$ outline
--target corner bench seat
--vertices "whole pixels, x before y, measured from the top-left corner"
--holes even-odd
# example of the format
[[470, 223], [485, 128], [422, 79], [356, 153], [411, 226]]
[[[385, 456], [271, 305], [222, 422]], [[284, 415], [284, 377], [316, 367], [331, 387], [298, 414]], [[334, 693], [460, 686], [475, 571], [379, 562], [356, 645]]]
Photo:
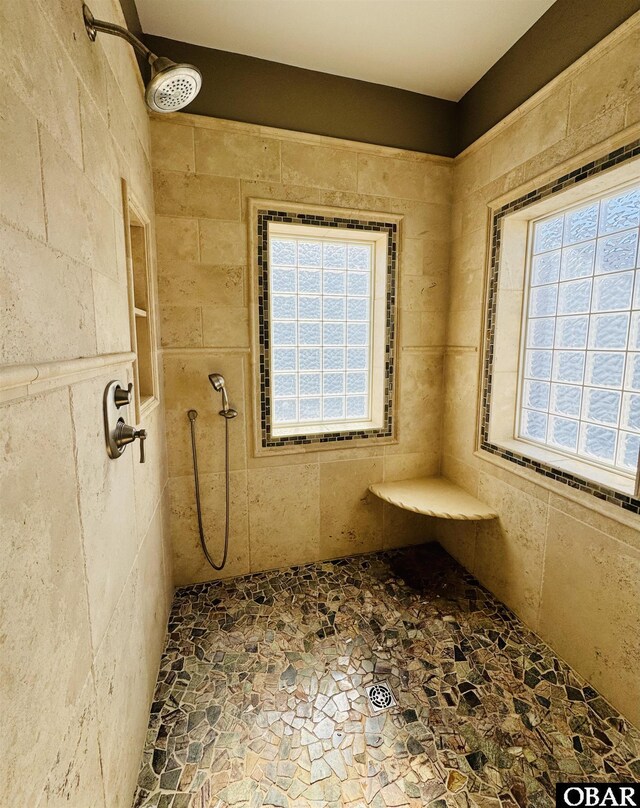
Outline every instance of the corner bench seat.
[[457, 520], [485, 520], [497, 518], [498, 514], [491, 508], [444, 477], [422, 477], [392, 482], [374, 483], [369, 486], [370, 491], [383, 500], [400, 508], [433, 517]]

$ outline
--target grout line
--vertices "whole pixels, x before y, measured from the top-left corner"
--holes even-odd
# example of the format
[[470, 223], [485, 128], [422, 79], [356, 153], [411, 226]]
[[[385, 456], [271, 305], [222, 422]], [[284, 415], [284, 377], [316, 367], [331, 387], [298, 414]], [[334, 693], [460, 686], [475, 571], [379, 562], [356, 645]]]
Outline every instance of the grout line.
[[43, 208], [45, 231], [44, 245], [45, 244], [50, 247], [49, 240], [49, 221], [47, 207], [47, 203], [45, 191], [44, 164], [42, 142], [42, 133], [41, 128], [42, 124], [36, 119], [37, 137], [40, 175], [40, 189]]
[[198, 174], [197, 165], [197, 154], [195, 136], [195, 127], [190, 127], [191, 137], [191, 146], [193, 162], [193, 170], [194, 174]]

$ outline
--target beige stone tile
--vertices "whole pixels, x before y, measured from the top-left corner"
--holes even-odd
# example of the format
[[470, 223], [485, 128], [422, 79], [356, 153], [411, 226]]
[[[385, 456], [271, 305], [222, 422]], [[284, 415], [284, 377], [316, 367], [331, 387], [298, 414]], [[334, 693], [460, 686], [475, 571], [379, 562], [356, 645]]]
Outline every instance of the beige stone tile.
[[383, 478], [385, 482], [402, 480], [420, 477], [437, 476], [439, 469], [439, 451], [421, 453], [393, 454], [385, 453], [384, 462], [384, 474]]
[[621, 508], [599, 500], [594, 500], [594, 496], [571, 490], [571, 497], [579, 497], [582, 501], [578, 502], [555, 493], [550, 492], [549, 499], [550, 507], [554, 508], [575, 520], [584, 522], [600, 532], [613, 537], [618, 541], [628, 545], [636, 550], [640, 550], [640, 528], [636, 515]]
[[382, 458], [384, 453], [384, 443], [375, 444], [375, 440], [365, 442], [359, 446], [349, 446], [337, 444], [333, 444], [337, 448], [328, 448], [332, 444], [325, 445], [320, 444], [317, 448], [317, 458], [319, 463], [328, 463], [338, 461], [355, 459], [359, 460], [367, 458]]
[[[42, 14], [39, 8], [31, 2], [22, 4], [3, 3], [0, 9], [0, 29], [2, 36], [3, 66], [3, 85], [7, 84], [15, 90], [22, 100], [72, 158], [78, 166], [82, 165], [81, 139], [77, 76], [71, 60], [61, 48], [52, 46], [53, 31], [49, 22]], [[61, 104], [61, 88], [65, 88], [62, 93], [65, 102]]]
[[154, 691], [167, 629], [167, 623], [170, 606], [166, 598], [165, 568], [163, 554], [163, 511], [161, 507], [156, 507], [143, 540], [128, 585], [134, 589], [137, 600], [133, 614], [138, 622], [137, 629], [140, 633], [143, 651], [140, 662], [146, 673], [146, 689], [140, 705], [140, 712], [145, 713], [141, 708], [150, 704]]
[[208, 379], [209, 373], [220, 372], [224, 376], [230, 404], [239, 411], [238, 417], [229, 422], [230, 453], [231, 469], [236, 470], [246, 468], [247, 406], [245, 396], [242, 355], [220, 354], [214, 350], [199, 352], [182, 356], [170, 354], [164, 356], [165, 391], [168, 461], [171, 476], [187, 476], [193, 473], [189, 418], [186, 413], [190, 409], [196, 409], [199, 414], [196, 424], [199, 468], [201, 473], [223, 472], [224, 466], [225, 420], [217, 414], [221, 408], [221, 395], [214, 391]]
[[424, 251], [427, 256], [434, 247], [434, 242], [443, 239], [448, 240], [449, 234], [451, 205], [432, 201], [422, 202], [414, 200], [394, 199], [388, 201], [388, 208], [394, 213], [403, 215], [403, 229], [406, 237], [425, 238], [428, 243]]
[[[447, 353], [444, 361], [445, 377], [447, 382], [445, 386], [445, 407], [453, 403], [465, 404], [469, 411], [469, 400], [474, 400], [478, 385], [478, 366], [479, 358], [477, 354], [472, 352], [458, 352], [452, 351]], [[475, 420], [475, 405], [471, 414], [467, 416], [467, 421]]]
[[547, 96], [535, 107], [516, 119], [499, 133], [492, 141], [491, 156], [491, 178], [496, 179], [563, 138], [567, 131], [569, 108], [569, 87], [561, 86], [556, 92]]
[[424, 239], [423, 274], [434, 274], [449, 270], [450, 258], [450, 243], [447, 230], [439, 231], [439, 238], [430, 236]]
[[60, 359], [76, 356], [94, 356], [96, 349], [95, 320], [91, 273], [87, 268], [48, 248], [30, 236], [0, 223], [0, 263], [3, 275], [0, 327], [1, 338], [0, 361], [7, 364]]
[[128, 293], [126, 285], [102, 274], [94, 271], [92, 277], [95, 318], [96, 342], [98, 354], [107, 353], [126, 352], [131, 350], [131, 340]]
[[448, 312], [447, 325], [447, 343], [451, 346], [480, 348], [482, 337], [482, 322], [484, 311], [479, 305], [470, 310], [464, 310], [452, 309]]
[[640, 122], [640, 91], [629, 100], [626, 106], [625, 123], [626, 126], [631, 126]]
[[[110, 459], [105, 450], [103, 415], [103, 393], [108, 382], [119, 377], [127, 384], [124, 373], [114, 375], [111, 370], [108, 374], [74, 385], [71, 394], [77, 469], [79, 481], [78, 498], [82, 526], [93, 648], [97, 652], [122, 592], [138, 548], [132, 465], [136, 447], [128, 447], [118, 460]], [[124, 415], [133, 420], [133, 412], [130, 406]]]
[[225, 313], [228, 308], [240, 308], [244, 306], [244, 268], [236, 266], [220, 266], [190, 262], [164, 260], [158, 264], [158, 276], [159, 298], [162, 306], [181, 305], [191, 305], [196, 306], [205, 305], [216, 306], [224, 321], [229, 316]]
[[[445, 448], [445, 451], [466, 462], [470, 462], [475, 451], [477, 435], [475, 409], [475, 396], [467, 391], [467, 399], [464, 398], [464, 388], [459, 387], [455, 390], [462, 390], [463, 394], [455, 398], [449, 397], [451, 392], [451, 382], [447, 388], [447, 399], [444, 404], [444, 410], [442, 426], [442, 444]], [[473, 409], [470, 413], [469, 400], [474, 401]]]
[[[64, 389], [0, 407], [0, 421], [3, 437], [3, 459], [0, 469], [2, 524], [0, 595], [3, 631], [0, 661], [0, 708], [2, 715], [3, 754], [0, 758], [0, 779], [4, 795], [10, 794], [12, 805], [35, 805], [56, 756], [64, 729], [80, 704], [82, 689], [91, 667], [91, 648], [77, 500], [72, 428], [68, 392]], [[38, 728], [27, 733], [25, 727]]]
[[15, 92], [5, 86], [3, 90], [3, 110], [0, 119], [0, 152], [3, 156], [2, 161], [0, 191], [0, 213], [19, 228], [27, 230], [40, 238], [45, 239], [45, 228], [44, 205], [40, 167], [40, 158], [37, 121]]
[[450, 306], [452, 311], [458, 309], [465, 311], [483, 308], [484, 300], [484, 294], [485, 273], [482, 269], [478, 271], [470, 272], [461, 271], [452, 273], [450, 283]]
[[129, 808], [132, 802], [138, 770], [138, 764], [147, 728], [149, 703], [147, 699], [147, 662], [144, 657], [145, 643], [142, 633], [142, 622], [138, 613], [139, 594], [136, 590], [140, 583], [136, 575], [131, 575], [94, 661], [94, 672], [102, 766], [107, 806], [111, 808]]
[[154, 171], [154, 193], [157, 213], [164, 215], [231, 220], [240, 220], [240, 182], [235, 179], [170, 171]]
[[170, 532], [170, 484], [168, 480], [162, 492], [162, 498], [159, 506], [161, 511], [162, 527], [163, 554], [165, 593], [165, 611], [168, 616], [170, 612], [175, 591], [174, 578], [174, 562], [173, 551]]
[[437, 540], [446, 551], [470, 572], [475, 573], [475, 564], [476, 540], [479, 523], [473, 521], [457, 520], [434, 519], [433, 529]]
[[440, 204], [449, 204], [451, 197], [451, 167], [435, 163], [425, 163], [409, 160], [390, 158], [365, 154], [358, 154], [358, 189], [360, 193], [405, 199], [413, 199], [425, 202]]
[[491, 468], [491, 473], [481, 473], [479, 479], [478, 498], [496, 510], [500, 519], [481, 522], [478, 529], [474, 572], [482, 583], [513, 610], [528, 625], [536, 629], [538, 622], [538, 611], [543, 568], [547, 513], [547, 501], [543, 490], [534, 491], [532, 486], [527, 493], [518, 485], [519, 479], [514, 475], [507, 476], [508, 483], [498, 478]]
[[[114, 79], [121, 72], [112, 62], [110, 66], [113, 72], [107, 70], [107, 104], [109, 129], [119, 150], [122, 153], [125, 165], [131, 170], [135, 170], [142, 164], [149, 161], [150, 149], [147, 115], [140, 121], [140, 114], [145, 108], [142, 98], [142, 88], [134, 88], [132, 93], [122, 86]], [[115, 43], [121, 48], [121, 43], [108, 41], [102, 36], [102, 46], [111, 49]]]
[[164, 408], [161, 404], [144, 414], [142, 426], [147, 430], [147, 437], [145, 446], [146, 460], [144, 464], [139, 463], [139, 447], [135, 445], [131, 448], [133, 455], [134, 493], [139, 543], [143, 540], [146, 535], [152, 520], [158, 517], [157, 511], [167, 479], [166, 435]]
[[454, 198], [460, 198], [474, 192], [487, 185], [491, 179], [491, 140], [464, 157], [455, 159], [453, 174], [453, 188]]
[[117, 265], [114, 261], [115, 247], [115, 232], [114, 213], [108, 202], [97, 192], [84, 174], [48, 134], [41, 130], [41, 140], [44, 192], [46, 209], [48, 242], [54, 248], [112, 278], [117, 279]]
[[200, 260], [204, 263], [220, 265], [248, 265], [246, 224], [238, 222], [231, 222], [203, 219], [199, 221], [200, 244]]
[[442, 454], [441, 471], [442, 475], [476, 497], [478, 486], [478, 472], [477, 467], [480, 463], [474, 458], [469, 458], [470, 462], [466, 462], [448, 453], [446, 445]]
[[[618, 133], [624, 126], [625, 109], [622, 105], [608, 111], [596, 119], [590, 121], [579, 129], [570, 129], [567, 136], [560, 141], [535, 155], [522, 166], [523, 175], [516, 184], [537, 177], [545, 172], [552, 171], [556, 174], [568, 172], [567, 161], [577, 167], [589, 161], [579, 155], [586, 150], [603, 143], [610, 137]], [[602, 149], [603, 154], [610, 150], [605, 145]], [[556, 166], [563, 166], [561, 170], [556, 170]]]
[[221, 311], [219, 307], [203, 306], [202, 311], [203, 345], [214, 347], [245, 347], [249, 345], [249, 332], [248, 309], [243, 307], [226, 307]]
[[122, 209], [122, 171], [120, 165], [120, 157], [117, 152], [106, 118], [106, 107], [98, 107], [99, 99], [82, 88], [80, 96], [83, 166], [85, 173], [95, 187], [118, 212]]
[[368, 491], [368, 485], [383, 480], [383, 462], [381, 458], [324, 463], [320, 465], [320, 558], [326, 559], [379, 550], [382, 546], [382, 501]]
[[407, 275], [422, 275], [424, 270], [424, 262], [425, 240], [421, 238], [404, 238], [401, 245], [399, 265], [400, 265], [400, 277]]
[[433, 315], [428, 320], [433, 324], [434, 314], [442, 313], [446, 311], [448, 284], [448, 274], [445, 270], [434, 274], [406, 275], [400, 277], [399, 304], [402, 311], [418, 311], [429, 312]]
[[203, 345], [202, 326], [202, 309], [198, 306], [165, 305], [161, 306], [161, 343], [163, 347], [199, 347]]
[[[487, 231], [482, 220], [475, 229], [465, 231], [464, 235], [451, 243], [452, 304], [462, 308], [472, 308], [475, 306], [463, 306], [458, 303], [454, 291], [457, 280], [476, 273], [487, 273]], [[482, 305], [482, 291], [480, 291], [474, 305]]]
[[95, 808], [105, 808], [102, 775], [98, 742], [98, 727], [93, 679], [90, 674], [86, 680], [79, 700], [79, 704], [68, 727], [61, 737], [54, 765], [49, 773], [45, 787], [37, 804], [37, 808], [65, 808], [78, 804], [95, 806]]
[[398, 444], [385, 447], [385, 456], [390, 455], [423, 452], [439, 451], [440, 441], [440, 426], [442, 417], [443, 365], [442, 355], [419, 352], [414, 353], [402, 352], [398, 364], [396, 420], [397, 418]]
[[402, 310], [396, 313], [396, 326], [399, 337], [399, 344], [401, 349], [412, 347], [423, 347], [429, 344], [430, 339], [433, 335], [433, 317], [431, 312]]
[[209, 129], [195, 128], [196, 172], [203, 174], [209, 174], [250, 180], [280, 182], [280, 143], [276, 138], [262, 137], [240, 132], [218, 131]]
[[324, 188], [339, 191], [357, 191], [357, 154], [350, 150], [290, 142], [282, 142], [282, 183], [287, 184]]
[[640, 27], [635, 26], [626, 38], [597, 59], [591, 61], [574, 78], [571, 85], [571, 110], [569, 122], [571, 129], [580, 128], [587, 125], [604, 113], [625, 104], [629, 98], [640, 91], [640, 62], [637, 57], [640, 50]]
[[196, 171], [195, 162], [194, 131], [192, 127], [173, 123], [166, 121], [160, 121], [150, 118], [150, 127], [151, 156], [154, 168], [186, 172], [192, 172]]
[[156, 256], [159, 264], [174, 262], [195, 262], [199, 260], [198, 219], [178, 218], [156, 215], [155, 219], [156, 243]]
[[540, 617], [540, 634], [556, 650], [633, 723], [640, 724], [640, 681], [638, 674], [640, 663], [640, 637], [637, 630], [640, 619], [640, 552], [589, 525], [553, 508], [550, 511]]
[[429, 517], [399, 508], [384, 501], [383, 506], [383, 549], [389, 549], [425, 543], [433, 540], [433, 520]]
[[320, 559], [319, 534], [320, 511], [319, 504], [319, 465], [309, 464], [263, 469], [249, 469], [248, 474], [248, 490], [251, 566], [253, 571], [287, 567], [296, 564], [306, 563]]
[[327, 453], [323, 451], [318, 451], [311, 450], [307, 451], [290, 451], [279, 453], [254, 456], [251, 451], [248, 452], [247, 463], [247, 468], [251, 469], [253, 468], [264, 469], [272, 467], [296, 465], [305, 465], [318, 463]]
[[[193, 475], [171, 478], [169, 485], [170, 507], [170, 532], [173, 554], [175, 585], [180, 586], [192, 583], [249, 574], [250, 570], [247, 489], [247, 471], [237, 471], [230, 474], [230, 514], [229, 547], [227, 563], [222, 571], [216, 571], [208, 563], [201, 548], [197, 518]], [[225, 473], [201, 474], [200, 480], [203, 526], [208, 550], [215, 563], [220, 564], [223, 554], [226, 510], [225, 505]]]

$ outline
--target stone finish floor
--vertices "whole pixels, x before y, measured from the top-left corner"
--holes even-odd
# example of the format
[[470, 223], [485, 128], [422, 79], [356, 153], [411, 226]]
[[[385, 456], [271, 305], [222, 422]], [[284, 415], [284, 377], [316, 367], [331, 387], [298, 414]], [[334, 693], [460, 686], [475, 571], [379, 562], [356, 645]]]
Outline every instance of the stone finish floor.
[[[273, 806], [320, 808], [377, 808], [469, 806], [518, 808], [553, 805], [556, 781], [640, 781], [640, 734], [501, 604], [435, 544], [417, 548], [358, 557], [183, 588], [175, 596], [134, 804], [135, 808], [209, 808]], [[393, 689], [399, 706], [372, 716], [363, 689], [374, 681], [386, 681]]]

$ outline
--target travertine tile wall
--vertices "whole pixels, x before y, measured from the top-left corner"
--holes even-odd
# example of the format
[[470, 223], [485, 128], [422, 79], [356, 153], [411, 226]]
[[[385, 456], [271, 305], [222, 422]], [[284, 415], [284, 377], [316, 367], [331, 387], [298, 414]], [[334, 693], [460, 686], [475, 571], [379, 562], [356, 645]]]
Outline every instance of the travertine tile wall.
[[446, 364], [443, 472], [500, 512], [500, 522], [440, 527], [444, 545], [502, 600], [636, 724], [640, 724], [640, 536], [637, 518], [560, 484], [547, 481], [512, 464], [475, 453], [476, 425], [469, 403], [478, 393], [489, 202], [503, 195], [519, 196], [523, 191], [638, 137], [640, 118], [640, 15], [636, 15], [555, 81], [455, 160], [452, 229], [452, 252]]
[[[205, 525], [212, 554], [221, 557], [224, 523], [224, 424], [217, 414], [221, 404], [206, 378], [213, 370], [224, 373], [231, 401], [241, 415], [230, 423], [232, 480], [230, 556], [223, 577], [379, 549], [430, 538], [432, 523], [384, 504], [367, 491], [370, 483], [439, 471], [443, 354], [449, 245], [451, 160], [188, 115], [152, 119], [152, 162], [154, 166], [159, 284], [166, 393], [171, 512], [170, 519], [177, 584], [214, 578], [199, 548], [194, 500], [192, 464], [187, 409], [196, 408]], [[246, 201], [250, 197], [404, 214], [404, 240], [400, 265], [399, 364], [399, 443], [387, 447], [347, 448], [254, 458], [248, 415], [252, 405], [249, 346]]]
[[[121, 40], [102, 36], [92, 45], [85, 34], [80, 3], [6, 0], [0, 4], [0, 39], [2, 86], [0, 121], [0, 234], [2, 305], [0, 320], [0, 383], [39, 364], [42, 376], [32, 384], [0, 389], [0, 431], [3, 437], [0, 506], [0, 804], [8, 806], [130, 808], [171, 596], [171, 552], [164, 545], [166, 463], [163, 409], [157, 406], [144, 425], [149, 432], [147, 465], [138, 465], [134, 449], [115, 462], [106, 457], [102, 420], [102, 394], [109, 379], [131, 377], [130, 347], [121, 188], [122, 176], [150, 215], [153, 209], [147, 116], [138, 71], [130, 48]], [[116, 0], [91, 0], [96, 16], [123, 23]], [[57, 360], [71, 360], [43, 380]]]

